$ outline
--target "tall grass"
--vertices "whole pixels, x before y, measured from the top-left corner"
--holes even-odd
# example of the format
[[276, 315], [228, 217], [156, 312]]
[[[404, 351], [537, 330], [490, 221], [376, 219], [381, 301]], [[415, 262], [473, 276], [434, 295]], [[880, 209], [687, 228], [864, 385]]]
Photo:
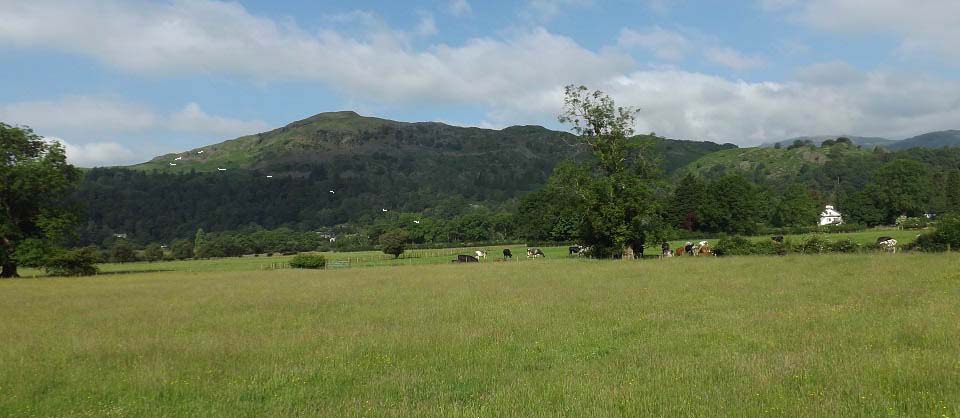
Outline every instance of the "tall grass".
[[960, 255], [886, 255], [699, 258], [635, 262], [548, 260], [537, 262], [426, 265], [317, 271], [161, 272], [79, 278], [0, 281], [0, 416], [473, 416], [784, 416], [903, 417], [960, 416]]

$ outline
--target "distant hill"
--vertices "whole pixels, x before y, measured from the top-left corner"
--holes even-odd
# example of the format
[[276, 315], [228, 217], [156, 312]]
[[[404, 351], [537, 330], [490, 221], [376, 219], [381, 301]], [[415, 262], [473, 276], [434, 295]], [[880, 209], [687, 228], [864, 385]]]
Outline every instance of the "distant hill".
[[866, 147], [871, 147], [878, 146], [887, 147], [898, 142], [890, 139], [878, 137], [867, 137], [844, 135], [819, 135], [815, 136], [805, 136], [792, 138], [776, 142], [766, 143], [762, 144], [761, 147], [773, 147], [779, 143], [783, 148], [791, 145], [796, 141], [810, 141], [818, 146], [827, 140], [834, 140], [840, 137], [845, 137], [850, 139], [854, 144]]
[[960, 146], [960, 130], [947, 130], [943, 131], [932, 132], [905, 139], [888, 145], [887, 148], [898, 150], [912, 148], [941, 148], [947, 146]]
[[824, 135], [796, 137], [781, 141], [762, 144], [761, 147], [773, 147], [779, 143], [783, 148], [792, 145], [796, 140], [806, 141], [810, 141], [818, 146], [827, 140], [836, 139], [840, 137], [847, 137], [855, 144], [867, 148], [872, 148], [877, 146], [892, 150], [901, 150], [913, 148], [941, 148], [945, 146], [960, 146], [960, 130], [947, 130], [927, 133], [901, 140], [895, 140], [879, 137], [865, 137], [845, 135]]
[[[406, 176], [421, 167], [432, 175], [445, 174], [455, 177], [463, 176], [465, 171], [512, 172], [519, 171], [517, 178], [544, 179], [558, 161], [580, 154], [570, 133], [549, 130], [539, 126], [514, 126], [499, 130], [454, 126], [433, 122], [408, 123], [364, 116], [351, 111], [322, 113], [268, 132], [250, 135], [187, 151], [159, 156], [147, 162], [128, 167], [137, 170], [177, 173], [243, 169], [254, 170], [273, 175], [307, 175], [317, 165], [345, 159], [402, 159], [420, 162], [419, 167], [405, 166], [402, 170]], [[735, 148], [735, 145], [640, 136], [638, 140], [647, 141], [664, 156], [664, 170], [671, 171], [714, 151]], [[534, 169], [536, 175], [531, 178], [529, 169]]]
[[[251, 224], [271, 228], [287, 225], [300, 229], [313, 229], [351, 221], [366, 222], [396, 212], [413, 212], [443, 219], [480, 208], [499, 208], [542, 186], [560, 160], [588, 158], [569, 133], [554, 131], [538, 126], [513, 126], [501, 130], [461, 127], [432, 122], [409, 123], [364, 116], [349, 111], [319, 114], [276, 129], [178, 153], [169, 154], [126, 168], [92, 169], [86, 173], [78, 199], [88, 207], [85, 242], [99, 242], [115, 233], [126, 233], [142, 242], [163, 241], [191, 235], [198, 227], [210, 231], [234, 230]], [[668, 173], [713, 152], [732, 149], [735, 145], [638, 136], [634, 140], [647, 142], [664, 157], [661, 164]]]

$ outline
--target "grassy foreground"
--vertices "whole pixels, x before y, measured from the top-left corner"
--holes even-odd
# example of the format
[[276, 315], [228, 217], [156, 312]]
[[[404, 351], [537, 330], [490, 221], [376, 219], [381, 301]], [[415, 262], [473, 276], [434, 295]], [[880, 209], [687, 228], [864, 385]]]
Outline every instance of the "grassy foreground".
[[960, 406], [960, 256], [911, 254], [761, 258], [690, 258], [633, 262], [566, 260], [309, 271], [171, 272], [107, 275], [91, 278], [0, 281], [0, 416], [471, 416], [729, 416], [958, 417]]

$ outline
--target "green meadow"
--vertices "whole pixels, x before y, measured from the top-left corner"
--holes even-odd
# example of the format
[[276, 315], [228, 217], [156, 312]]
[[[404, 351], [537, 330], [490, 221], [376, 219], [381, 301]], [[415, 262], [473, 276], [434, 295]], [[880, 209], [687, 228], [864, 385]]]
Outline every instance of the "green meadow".
[[34, 417], [177, 416], [263, 417], [268, 416], [392, 417], [587, 416], [743, 417], [747, 416], [960, 417], [960, 254], [875, 254], [771, 257], [698, 257], [635, 261], [596, 261], [554, 256], [532, 261], [515, 252], [520, 261], [471, 264], [438, 263], [322, 270], [261, 269], [255, 258], [183, 262], [180, 266], [83, 278], [0, 280], [0, 416]]

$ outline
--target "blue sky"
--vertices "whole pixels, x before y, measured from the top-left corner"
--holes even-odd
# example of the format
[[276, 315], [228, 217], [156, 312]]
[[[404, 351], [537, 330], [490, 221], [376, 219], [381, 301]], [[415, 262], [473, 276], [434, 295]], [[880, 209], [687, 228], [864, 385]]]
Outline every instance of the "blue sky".
[[348, 109], [364, 114], [405, 121], [436, 120], [458, 125], [500, 128], [515, 124], [539, 124], [555, 128], [564, 84], [582, 83], [609, 93], [621, 104], [642, 107], [636, 129], [676, 138], [732, 142], [746, 146], [802, 135], [827, 134], [874, 135], [898, 139], [934, 130], [960, 128], [960, 2], [953, 0], [753, 0], [731, 1], [658, 0], [623, 1], [572, 0], [488, 1], [469, 0], [369, 1], [66, 0], [0, 1], [0, 92], [0, 122], [32, 126], [39, 134], [64, 141], [71, 161], [84, 166], [134, 163], [162, 153], [183, 150], [269, 129], [321, 112]]

